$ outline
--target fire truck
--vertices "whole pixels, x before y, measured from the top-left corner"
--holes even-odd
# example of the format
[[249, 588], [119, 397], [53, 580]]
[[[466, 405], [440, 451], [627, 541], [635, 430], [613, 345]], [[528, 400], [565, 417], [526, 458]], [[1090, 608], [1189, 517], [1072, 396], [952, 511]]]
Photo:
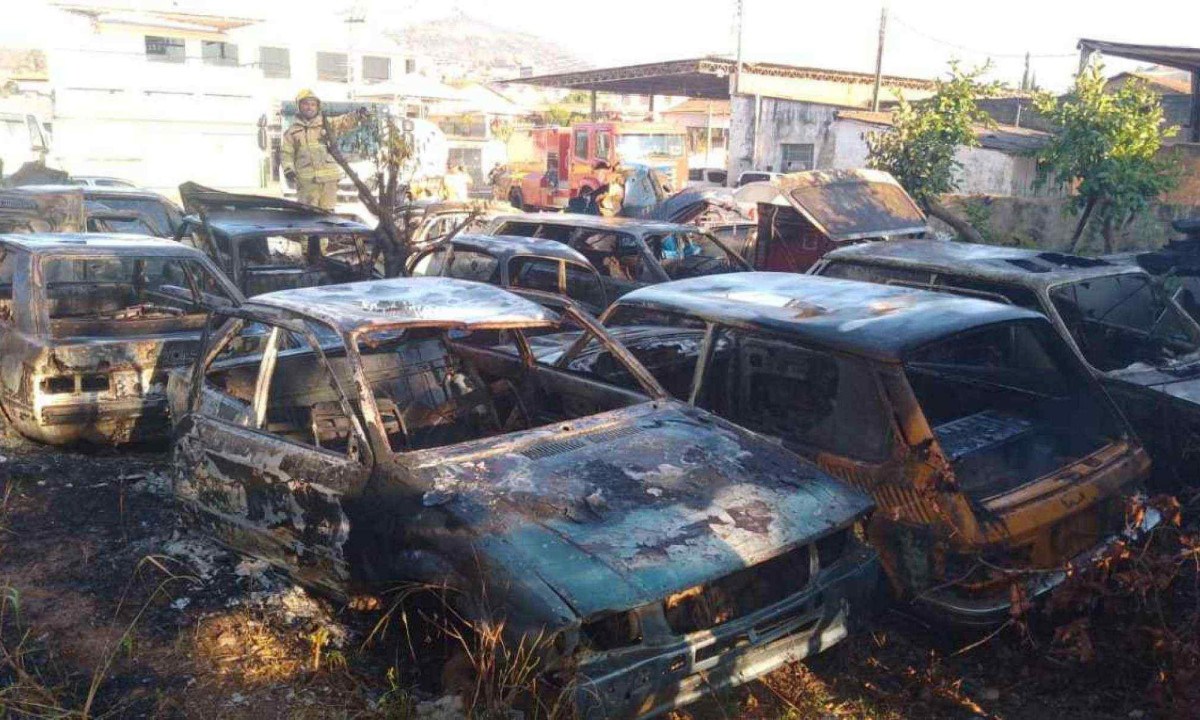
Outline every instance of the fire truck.
[[670, 191], [683, 187], [687, 177], [686, 135], [682, 128], [669, 124], [604, 121], [575, 123], [569, 127], [532, 128], [514, 131], [508, 142], [508, 174], [498, 185], [497, 196], [518, 207], [552, 210], [565, 209], [573, 198], [586, 198], [610, 180], [613, 168], [635, 164], [654, 170]]

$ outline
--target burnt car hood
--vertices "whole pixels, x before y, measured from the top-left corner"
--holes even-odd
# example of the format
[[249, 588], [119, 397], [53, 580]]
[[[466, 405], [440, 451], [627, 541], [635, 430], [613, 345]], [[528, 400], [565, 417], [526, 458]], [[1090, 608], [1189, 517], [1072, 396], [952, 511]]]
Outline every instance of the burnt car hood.
[[433, 487], [425, 495], [425, 505], [441, 505], [475, 530], [477, 548], [513, 578], [539, 578], [581, 617], [643, 605], [768, 559], [850, 523], [873, 506], [869, 497], [825, 474], [773, 442], [675, 401], [659, 401], [592, 416], [565, 430], [558, 425], [508, 437], [487, 453], [473, 453], [464, 461], [431, 462], [418, 470]]

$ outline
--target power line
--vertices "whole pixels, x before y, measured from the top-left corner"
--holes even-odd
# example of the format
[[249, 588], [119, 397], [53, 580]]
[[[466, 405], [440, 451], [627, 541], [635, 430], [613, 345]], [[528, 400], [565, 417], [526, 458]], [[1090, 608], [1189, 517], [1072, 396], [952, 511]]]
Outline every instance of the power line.
[[[911, 25], [893, 11], [890, 16], [895, 22], [917, 35], [927, 40], [965, 52], [992, 57], [1011, 59], [1022, 59], [1026, 57], [1026, 53], [1016, 53], [994, 52], [966, 46], [931, 35]], [[1077, 53], [1030, 53], [1029, 58], [1077, 58]]]

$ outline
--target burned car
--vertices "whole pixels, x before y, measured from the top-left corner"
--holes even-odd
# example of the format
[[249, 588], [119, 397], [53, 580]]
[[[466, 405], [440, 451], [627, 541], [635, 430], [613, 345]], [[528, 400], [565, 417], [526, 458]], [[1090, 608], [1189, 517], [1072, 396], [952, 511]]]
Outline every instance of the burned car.
[[410, 261], [409, 274], [413, 276], [440, 276], [488, 283], [502, 287], [541, 291], [570, 298], [592, 314], [599, 314], [609, 305], [609, 299], [598, 271], [578, 252], [559, 242], [519, 237], [461, 234], [448, 241], [415, 256]]
[[177, 235], [180, 241], [194, 246], [209, 255], [247, 296], [283, 289], [309, 287], [382, 277], [382, 259], [376, 251], [374, 229], [355, 220], [318, 208], [279, 198], [229, 193], [185, 182], [179, 189], [187, 215]]
[[[174, 238], [182, 223], [183, 213], [177, 205], [167, 198], [150, 190], [135, 188], [65, 185], [26, 185], [14, 190], [19, 192], [34, 193], [81, 193], [85, 204], [85, 213], [90, 221], [90, 209], [94, 208], [104, 214], [116, 212], [135, 217], [145, 224], [148, 232], [139, 228], [135, 231], [163, 238]], [[105, 227], [93, 225], [88, 231], [105, 231]], [[134, 228], [114, 228], [123, 233]]]
[[469, 233], [481, 232], [499, 215], [517, 213], [518, 209], [506, 203], [490, 200], [462, 201], [419, 200], [403, 204], [396, 209], [395, 218], [407, 224], [410, 247], [416, 250], [431, 246], [446, 239], [452, 232]]
[[830, 254], [813, 272], [825, 276], [932, 289], [988, 298], [1045, 314], [1067, 344], [1100, 381], [1134, 427], [1154, 461], [1154, 482], [1164, 488], [1196, 483], [1195, 463], [1200, 443], [1200, 326], [1143, 270], [1098, 259], [1038, 250], [927, 240], [910, 240], [848, 247]]
[[1169, 241], [1165, 246], [1154, 250], [1141, 251], [1105, 256], [1109, 260], [1115, 263], [1135, 264], [1157, 278], [1164, 287], [1194, 319], [1200, 320], [1200, 218], [1174, 221], [1171, 226], [1183, 236]]
[[[1142, 488], [1150, 467], [1149, 458], [1099, 386], [1040, 314], [1002, 304], [932, 292], [793, 274], [758, 272], [675, 282], [644, 288], [620, 298], [604, 316], [604, 324], [675, 397], [772, 438], [830, 473], [873, 494], [878, 506], [868, 533], [897, 594], [936, 619], [964, 625], [991, 624], [1009, 619], [1015, 586], [1032, 599], [1063, 581], [1066, 567], [1085, 562], [1125, 532], [1127, 500]], [[609, 382], [624, 384], [630, 379], [603, 347], [569, 335], [536, 337], [533, 349], [544, 361]]]
[[[493, 286], [444, 278], [407, 278], [284, 291], [251, 298], [241, 308], [217, 311], [207, 344], [192, 373], [173, 373], [169, 393], [176, 424], [176, 494], [221, 541], [283, 568], [310, 585], [343, 596], [351, 587], [393, 587], [401, 580], [447, 588], [458, 613], [472, 620], [502, 619], [509, 638], [537, 656], [549, 682], [571, 688], [584, 716], [607, 717], [659, 713], [721, 686], [742, 682], [837, 642], [869, 600], [879, 565], [854, 533], [871, 500], [765, 439], [668, 397], [652, 377], [587, 315], [569, 307], [561, 314]], [[606, 348], [637, 382], [633, 391], [536, 362], [524, 337], [526, 330], [578, 328]], [[240, 342], [248, 330], [259, 336], [258, 344]]]
[[837, 248], [872, 240], [886, 240], [926, 236], [929, 232], [925, 215], [917, 204], [889, 173], [873, 170], [830, 170], [802, 172], [784, 175], [766, 182], [753, 183], [740, 188], [735, 195], [737, 202], [755, 204], [758, 230], [743, 256], [757, 271], [805, 272], [826, 253]]
[[15, 233], [68, 233], [85, 231], [86, 221], [82, 192], [77, 188], [34, 188], [20, 187], [0, 191], [0, 234]]
[[242, 300], [240, 294], [202, 254], [171, 241], [123, 235], [33, 234], [0, 236], [0, 405], [10, 424], [23, 435], [45, 443], [121, 443], [161, 436], [167, 429], [165, 389], [169, 370], [193, 363], [208, 312], [213, 308], [234, 306]]
[[535, 213], [497, 218], [487, 232], [493, 235], [515, 236], [554, 240], [565, 244], [580, 253], [599, 272], [609, 301], [641, 286], [698, 276], [749, 270], [746, 262], [709, 233], [688, 225], [564, 213]]

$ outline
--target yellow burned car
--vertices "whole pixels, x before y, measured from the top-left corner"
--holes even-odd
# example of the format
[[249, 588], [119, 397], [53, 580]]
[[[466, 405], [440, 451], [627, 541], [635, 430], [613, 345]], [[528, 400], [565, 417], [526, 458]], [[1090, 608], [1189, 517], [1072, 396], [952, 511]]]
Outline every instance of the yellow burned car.
[[[677, 397], [781, 442], [822, 469], [870, 492], [879, 506], [867, 530], [896, 591], [941, 618], [963, 624], [989, 624], [1007, 618], [1014, 598], [1039, 596], [1063, 581], [1066, 565], [1085, 563], [1117, 537], [1157, 524], [1153, 511], [1139, 528], [1127, 528], [1126, 507], [1149, 475], [1149, 459], [1117, 410], [1043, 316], [1004, 304], [911, 289], [791, 274], [741, 273], [685, 280], [642, 288], [619, 299], [604, 315], [604, 324]], [[598, 346], [566, 335], [537, 338], [535, 351], [543, 360], [611, 382], [624, 382], [620, 369]]]

